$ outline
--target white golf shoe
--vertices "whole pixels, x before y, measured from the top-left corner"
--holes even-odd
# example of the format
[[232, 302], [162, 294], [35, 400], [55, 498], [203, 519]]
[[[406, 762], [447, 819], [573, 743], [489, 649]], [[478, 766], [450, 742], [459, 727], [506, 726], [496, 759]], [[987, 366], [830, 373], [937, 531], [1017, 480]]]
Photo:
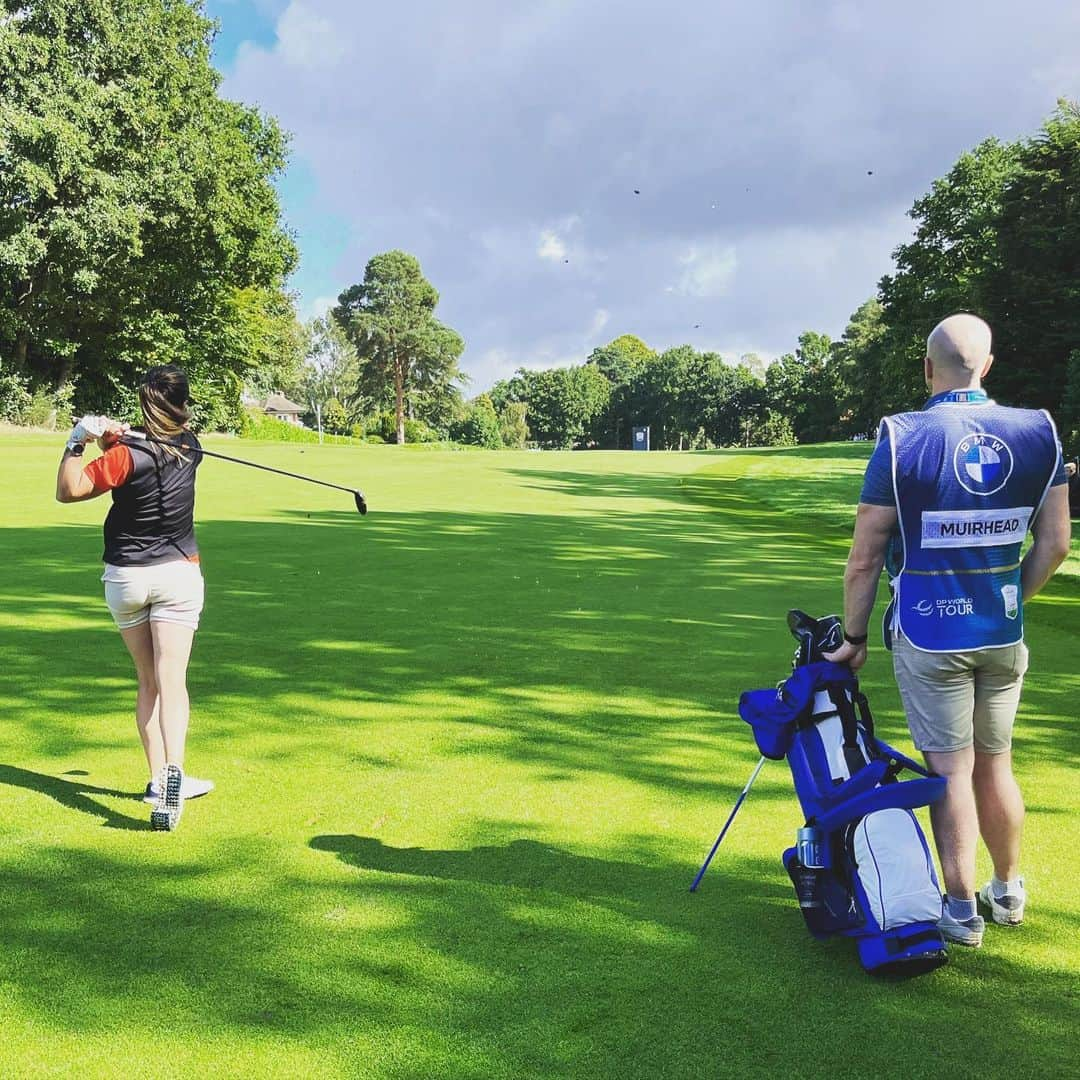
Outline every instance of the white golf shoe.
[[[196, 778], [185, 775], [182, 782], [180, 797], [185, 801], [203, 796], [215, 789], [214, 781]], [[159, 797], [159, 787], [157, 781], [153, 780], [147, 784], [142, 801], [150, 805], [155, 805]]]
[[183, 803], [181, 792], [183, 781], [183, 773], [179, 766], [167, 763], [157, 781], [158, 797], [150, 816], [151, 829], [155, 831], [172, 831], [177, 827], [182, 813]]
[[988, 882], [980, 892], [979, 897], [983, 904], [990, 909], [991, 917], [996, 924], [1007, 926], [1019, 926], [1023, 922], [1026, 899], [1026, 891], [1023, 885], [1023, 879], [1019, 879], [1020, 889], [1018, 893], [1009, 893], [999, 896], [995, 893], [992, 882]]

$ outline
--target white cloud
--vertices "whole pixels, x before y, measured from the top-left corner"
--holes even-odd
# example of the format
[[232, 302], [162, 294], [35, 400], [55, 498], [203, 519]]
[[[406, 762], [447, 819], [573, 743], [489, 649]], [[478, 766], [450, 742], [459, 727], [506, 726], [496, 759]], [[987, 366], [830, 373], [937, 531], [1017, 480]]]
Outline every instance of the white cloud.
[[588, 337], [592, 338], [599, 334], [609, 322], [610, 318], [610, 312], [603, 308], [598, 308], [594, 313], [588, 333]]
[[[1078, 95], [1079, 9], [1060, 0], [1027, 0], [1021, 35], [1009, 0], [918, 0], [892, 8], [835, 0], [821, 6], [782, 0], [764, 6], [689, 0], [678, 20], [657, 20], [654, 4], [622, 3], [617, 20], [599, 0], [542, 0], [533, 4], [364, 4], [349, 0], [249, 0], [279, 12], [275, 44], [242, 44], [224, 81], [226, 96], [264, 108], [292, 134], [293, 161], [309, 181], [282, 185], [286, 215], [344, 223], [341, 229], [301, 229], [303, 310], [313, 310], [361, 275], [371, 254], [398, 248], [415, 253], [441, 296], [439, 315], [468, 342], [463, 362], [476, 390], [519, 366], [582, 361], [599, 338], [586, 337], [600, 309], [609, 313], [602, 334], [635, 333], [659, 350], [685, 342], [731, 357], [753, 349], [768, 357], [793, 349], [798, 333], [812, 328], [836, 335], [890, 267], [892, 249], [912, 234], [904, 212], [963, 152], [991, 134], [1006, 140], [1035, 132], [1059, 94]], [[980, 61], [956, 78], [956, 41]], [[762, 79], [762, 56], [775, 60]]]
[[566, 257], [567, 249], [563, 240], [553, 231], [547, 229], [541, 233], [539, 245], [536, 250], [540, 258], [558, 262]]
[[294, 0], [281, 15], [277, 24], [278, 52], [287, 64], [301, 69], [324, 69], [333, 66], [344, 57], [348, 50], [344, 39], [329, 20], [317, 14], [305, 3]]
[[685, 268], [673, 290], [684, 295], [701, 298], [722, 296], [727, 292], [735, 276], [737, 263], [735, 246], [716, 245], [700, 246], [694, 245], [677, 260]]

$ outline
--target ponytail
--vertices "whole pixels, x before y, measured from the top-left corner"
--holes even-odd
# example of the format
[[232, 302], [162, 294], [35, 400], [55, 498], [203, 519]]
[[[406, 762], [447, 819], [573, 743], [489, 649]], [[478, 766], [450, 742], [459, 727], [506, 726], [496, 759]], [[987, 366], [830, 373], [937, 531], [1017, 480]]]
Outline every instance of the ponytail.
[[[180, 367], [171, 364], [152, 367], [144, 376], [139, 386], [139, 399], [147, 434], [155, 439], [172, 440], [184, 431], [191, 418], [191, 413], [188, 407], [189, 387], [187, 376]], [[178, 458], [185, 457], [177, 447], [166, 446], [163, 450]]]

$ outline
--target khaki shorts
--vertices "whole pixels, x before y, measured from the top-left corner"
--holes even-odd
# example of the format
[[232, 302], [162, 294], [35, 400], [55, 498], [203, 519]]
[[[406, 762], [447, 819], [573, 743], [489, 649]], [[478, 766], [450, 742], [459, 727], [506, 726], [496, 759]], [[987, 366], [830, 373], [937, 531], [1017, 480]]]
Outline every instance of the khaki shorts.
[[102, 579], [107, 603], [118, 628], [127, 629], [148, 621], [173, 622], [197, 630], [204, 599], [204, 584], [199, 565], [184, 559], [146, 566], [115, 566], [107, 563]]
[[951, 752], [971, 746], [983, 753], [1001, 753], [1010, 749], [1013, 729], [1029, 654], [1023, 642], [1010, 646], [950, 654], [924, 652], [917, 649], [898, 633], [893, 640], [893, 666], [913, 741], [920, 751]]

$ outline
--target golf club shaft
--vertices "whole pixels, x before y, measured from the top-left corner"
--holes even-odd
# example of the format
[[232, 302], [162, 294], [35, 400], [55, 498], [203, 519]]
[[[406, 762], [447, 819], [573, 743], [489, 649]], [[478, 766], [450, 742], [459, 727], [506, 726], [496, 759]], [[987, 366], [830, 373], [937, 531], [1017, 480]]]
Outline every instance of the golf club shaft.
[[751, 787], [765, 763], [766, 757], [762, 756], [750, 776], [722, 829], [715, 843], [690, 887], [691, 892], [695, 892], [699, 884], [743, 802], [746, 798]]
[[[309, 477], [215, 452], [209, 451], [202, 448], [186, 447], [177, 447], [183, 451], [196, 452], [206, 456], [228, 461], [296, 479], [347, 492], [354, 495], [359, 494], [357, 490], [329, 482]], [[158, 439], [136, 432], [129, 431], [125, 433], [124, 437], [131, 437], [161, 445], [176, 446], [176, 444], [164, 440]]]

